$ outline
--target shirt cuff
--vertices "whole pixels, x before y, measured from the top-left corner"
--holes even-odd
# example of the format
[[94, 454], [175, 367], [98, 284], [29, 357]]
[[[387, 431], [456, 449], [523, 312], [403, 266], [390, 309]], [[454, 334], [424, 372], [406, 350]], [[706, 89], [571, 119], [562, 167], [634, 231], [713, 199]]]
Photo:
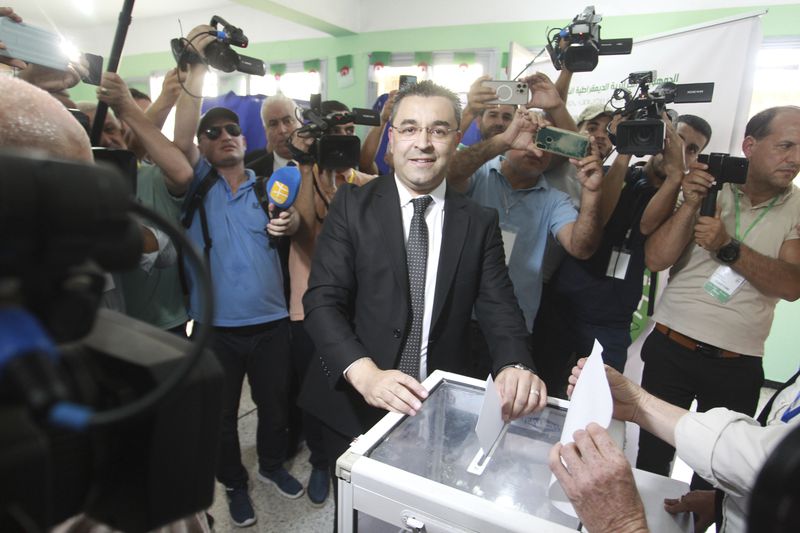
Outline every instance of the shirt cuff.
[[727, 426], [738, 420], [749, 419], [746, 415], [722, 408], [716, 408], [702, 413], [690, 412], [680, 418], [675, 428], [675, 442], [678, 456], [701, 477], [710, 481], [716, 481], [712, 467], [712, 461], [720, 437]]

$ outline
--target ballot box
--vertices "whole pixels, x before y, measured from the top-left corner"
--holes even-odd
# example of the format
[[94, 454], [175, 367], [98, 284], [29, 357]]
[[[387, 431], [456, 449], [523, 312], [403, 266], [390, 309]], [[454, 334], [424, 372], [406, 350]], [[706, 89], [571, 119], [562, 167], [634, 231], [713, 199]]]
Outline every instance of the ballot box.
[[[548, 466], [548, 451], [560, 438], [569, 402], [550, 397], [544, 411], [513, 421], [497, 443], [482, 473], [477, 475], [467, 471], [481, 448], [474, 430], [482, 404], [485, 382], [437, 370], [422, 384], [431, 392], [417, 415], [412, 417], [391, 413], [353, 443], [337, 462], [338, 504], [338, 526], [340, 532], [376, 533], [406, 531], [445, 532], [565, 532], [579, 530], [579, 519], [557, 509], [550, 499], [551, 473]], [[636, 470], [635, 477], [644, 501], [652, 531], [679, 532], [692, 530], [688, 516], [675, 519], [663, 511], [663, 497], [678, 497], [688, 490], [687, 484]], [[622, 443], [625, 425], [615, 420], [611, 432], [617, 442]]]

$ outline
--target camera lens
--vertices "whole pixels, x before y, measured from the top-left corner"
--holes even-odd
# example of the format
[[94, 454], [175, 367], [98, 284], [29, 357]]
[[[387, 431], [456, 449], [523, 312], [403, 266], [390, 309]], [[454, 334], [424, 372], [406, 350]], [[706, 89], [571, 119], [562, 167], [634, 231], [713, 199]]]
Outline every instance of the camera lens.
[[636, 145], [648, 145], [653, 142], [654, 138], [654, 130], [650, 127], [635, 128], [632, 138], [632, 142]]

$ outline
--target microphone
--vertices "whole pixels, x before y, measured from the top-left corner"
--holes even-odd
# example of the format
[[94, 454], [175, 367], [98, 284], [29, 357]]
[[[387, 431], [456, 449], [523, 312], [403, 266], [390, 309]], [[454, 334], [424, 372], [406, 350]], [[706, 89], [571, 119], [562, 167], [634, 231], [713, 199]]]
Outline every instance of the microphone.
[[278, 169], [272, 174], [267, 183], [267, 195], [270, 203], [274, 205], [273, 217], [275, 217], [292, 206], [296, 199], [301, 183], [301, 175], [299, 170], [296, 166], [292, 165]]
[[[292, 162], [290, 164], [273, 172], [268, 181], [266, 187], [266, 195], [269, 202], [275, 206], [269, 215], [271, 219], [277, 217], [284, 211], [290, 208], [296, 200], [301, 183], [301, 175], [299, 170]], [[269, 242], [272, 246], [276, 245], [276, 237], [268, 233]]]

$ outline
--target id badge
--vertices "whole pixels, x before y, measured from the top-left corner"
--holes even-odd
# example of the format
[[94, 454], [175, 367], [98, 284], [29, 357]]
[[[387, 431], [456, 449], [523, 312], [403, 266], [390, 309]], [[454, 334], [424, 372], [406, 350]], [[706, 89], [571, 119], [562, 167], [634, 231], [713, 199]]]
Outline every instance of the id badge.
[[745, 281], [745, 278], [737, 273], [728, 265], [720, 265], [715, 271], [704, 285], [704, 290], [720, 302], [725, 303], [729, 301], [735, 294]]
[[624, 248], [614, 247], [610, 256], [608, 266], [607, 264], [606, 276], [622, 280], [624, 280], [626, 277], [631, 255], [630, 251]]
[[509, 262], [514, 246], [518, 231], [517, 227], [507, 224], [501, 224], [501, 230], [504, 248], [505, 260], [506, 266], [508, 266]]

